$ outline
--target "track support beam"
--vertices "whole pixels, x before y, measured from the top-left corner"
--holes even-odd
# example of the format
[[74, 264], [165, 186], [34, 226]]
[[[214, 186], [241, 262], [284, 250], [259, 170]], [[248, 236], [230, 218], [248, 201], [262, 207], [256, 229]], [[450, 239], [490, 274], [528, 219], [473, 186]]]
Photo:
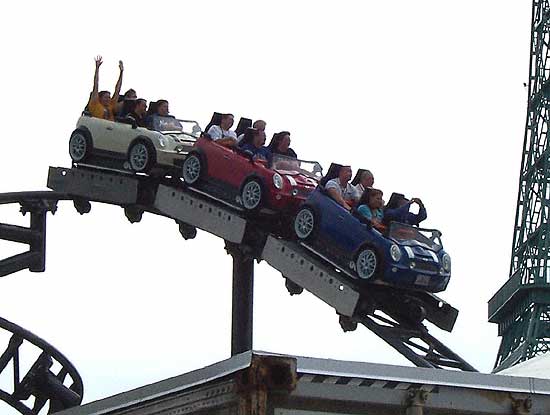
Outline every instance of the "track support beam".
[[245, 352], [252, 349], [253, 337], [253, 299], [254, 277], [254, 259], [243, 246], [226, 241], [226, 251], [233, 257], [233, 276], [232, 299], [232, 321], [231, 354], [233, 356]]

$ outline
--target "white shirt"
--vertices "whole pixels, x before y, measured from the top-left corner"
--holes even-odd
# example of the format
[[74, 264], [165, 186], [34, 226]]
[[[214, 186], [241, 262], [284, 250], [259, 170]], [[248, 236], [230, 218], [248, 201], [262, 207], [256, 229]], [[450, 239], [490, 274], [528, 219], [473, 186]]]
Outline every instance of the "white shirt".
[[344, 199], [354, 199], [356, 194], [356, 190], [352, 184], [348, 182], [343, 188], [338, 177], [334, 179], [330, 180], [325, 184], [325, 189], [336, 189]]
[[209, 129], [207, 133], [214, 141], [217, 140], [224, 138], [230, 138], [237, 139], [236, 133], [234, 131], [228, 130], [222, 130], [221, 126], [216, 125], [212, 125]]
[[355, 191], [355, 195], [354, 198], [357, 202], [360, 199], [363, 194], [365, 190], [365, 189], [361, 183], [359, 183], [354, 187]]

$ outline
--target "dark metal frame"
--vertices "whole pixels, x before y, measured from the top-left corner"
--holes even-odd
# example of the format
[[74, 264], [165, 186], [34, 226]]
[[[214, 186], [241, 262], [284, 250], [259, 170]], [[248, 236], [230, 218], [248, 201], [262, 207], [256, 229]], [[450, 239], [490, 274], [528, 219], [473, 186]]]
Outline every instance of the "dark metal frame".
[[550, 191], [550, 148], [548, 143], [550, 119], [550, 0], [532, 0], [532, 13], [528, 103], [519, 182], [509, 279], [492, 298], [489, 302], [489, 321], [498, 324], [498, 332], [502, 339], [495, 363], [495, 372], [550, 351], [550, 342], [547, 337], [550, 330], [550, 276], [548, 272], [550, 265], [550, 228], [548, 224], [550, 217], [550, 205], [547, 198]]
[[[13, 388], [9, 390], [0, 389], [0, 399], [4, 401], [24, 415], [37, 415], [49, 403], [48, 413], [53, 413], [68, 408], [80, 405], [83, 395], [83, 385], [81, 377], [69, 360], [54, 347], [32, 333], [0, 317], [0, 329], [12, 333], [11, 337], [4, 351], [0, 356], [0, 374], [10, 370], [10, 361], [13, 372]], [[20, 348], [26, 342], [31, 343], [42, 351], [26, 374], [21, 379], [20, 354]], [[55, 373], [50, 369], [55, 361], [62, 367]], [[30, 398], [34, 398], [34, 403], [27, 402]], [[70, 385], [66, 386], [67, 380], [70, 380]]]
[[[416, 365], [423, 367], [452, 368], [470, 371], [476, 370], [431, 335], [421, 323], [424, 317], [445, 330], [451, 331], [458, 311], [429, 293], [408, 295], [422, 306], [417, 309], [427, 314], [416, 321], [405, 315], [401, 309], [391, 310], [384, 305], [389, 295], [373, 290], [370, 294], [359, 290], [334, 271], [333, 267], [318, 259], [313, 259], [295, 243], [286, 241], [281, 249], [286, 252], [278, 264], [264, 258], [264, 248], [274, 241], [254, 220], [249, 220], [225, 206], [186, 189], [172, 179], [155, 179], [145, 176], [131, 176], [112, 172], [75, 167], [71, 169], [50, 168], [48, 186], [55, 192], [37, 192], [0, 195], [0, 203], [21, 203], [23, 213], [31, 212], [31, 228], [22, 229], [8, 225], [0, 227], [0, 238], [20, 242], [28, 242], [34, 259], [11, 266], [12, 259], [0, 261], [0, 276], [27, 268], [39, 272], [44, 270], [46, 217], [47, 212], [55, 213], [57, 200], [71, 199], [79, 213], [90, 212], [91, 200], [123, 206], [126, 217], [132, 222], [139, 222], [144, 211], [175, 219], [183, 236], [190, 240], [196, 235], [196, 228], [202, 228], [226, 239], [226, 250], [233, 258], [233, 277], [231, 354], [235, 355], [253, 349], [253, 306], [254, 260], [266, 259], [269, 264], [282, 272], [291, 294], [301, 293], [303, 286], [335, 308], [341, 315], [341, 325], [344, 330], [352, 330], [360, 323], [375, 333]], [[299, 284], [288, 275], [284, 263], [291, 259], [296, 264], [318, 273], [311, 286], [303, 285], [309, 275], [297, 270], [303, 277]], [[193, 209], [192, 214], [181, 215], [181, 209]], [[330, 292], [345, 295], [337, 300]], [[47, 366], [43, 361], [36, 368]], [[316, 287], [320, 282], [329, 286]], [[331, 298], [340, 303], [333, 303]]]

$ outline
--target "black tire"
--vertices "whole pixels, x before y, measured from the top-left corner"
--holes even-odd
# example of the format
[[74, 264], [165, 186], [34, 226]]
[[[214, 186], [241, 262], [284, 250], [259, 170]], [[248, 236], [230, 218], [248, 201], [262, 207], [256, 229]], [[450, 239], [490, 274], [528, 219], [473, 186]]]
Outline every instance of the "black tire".
[[372, 280], [376, 275], [380, 267], [380, 261], [378, 253], [373, 248], [368, 246], [363, 246], [359, 251], [356, 257], [355, 266], [356, 272], [359, 279], [364, 280]]
[[203, 163], [199, 154], [195, 153], [190, 153], [186, 158], [183, 163], [182, 170], [182, 176], [186, 184], [191, 185], [197, 184], [200, 180], [203, 174]]
[[294, 219], [293, 223], [293, 227], [294, 235], [300, 240], [306, 240], [310, 239], [314, 236], [316, 229], [316, 222], [317, 218], [315, 212], [309, 207], [304, 207], [299, 210]]
[[92, 142], [88, 134], [81, 130], [75, 130], [71, 135], [69, 143], [69, 154], [73, 162], [84, 162], [89, 156], [91, 152], [92, 148]]
[[260, 209], [264, 201], [264, 195], [263, 186], [261, 182], [257, 179], [248, 179], [241, 188], [241, 204], [245, 210], [251, 212], [256, 211]]
[[136, 140], [130, 147], [128, 151], [128, 161], [131, 169], [136, 172], [148, 173], [155, 164], [156, 162], [156, 154], [153, 146], [149, 143], [143, 140]]

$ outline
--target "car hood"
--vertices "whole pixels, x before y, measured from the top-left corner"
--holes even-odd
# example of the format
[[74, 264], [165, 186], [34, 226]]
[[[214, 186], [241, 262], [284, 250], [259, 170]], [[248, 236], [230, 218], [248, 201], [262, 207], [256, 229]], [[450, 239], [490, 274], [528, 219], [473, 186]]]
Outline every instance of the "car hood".
[[293, 170], [287, 170], [275, 169], [276, 172], [283, 176], [290, 177], [294, 180], [297, 184], [305, 186], [315, 187], [318, 185], [318, 181], [315, 179], [307, 176], [300, 172]]
[[419, 253], [425, 250], [433, 251], [433, 252], [437, 253], [442, 250], [442, 246], [435, 244], [433, 246], [427, 245], [429, 244], [419, 242], [415, 240], [398, 240], [391, 238], [392, 241], [397, 244], [403, 246], [407, 246], [413, 248], [413, 250], [417, 251], [418, 249]]

